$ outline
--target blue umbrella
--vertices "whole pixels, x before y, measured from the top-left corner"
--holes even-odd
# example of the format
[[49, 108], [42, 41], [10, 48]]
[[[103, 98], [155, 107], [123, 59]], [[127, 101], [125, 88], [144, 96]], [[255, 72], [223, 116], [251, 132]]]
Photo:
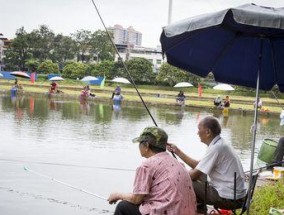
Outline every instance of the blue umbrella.
[[[234, 8], [228, 9], [213, 13], [192, 17], [164, 27], [160, 39], [163, 53], [166, 55], [168, 63], [185, 70], [203, 77], [205, 77], [211, 72], [213, 73], [216, 81], [224, 83], [249, 87], [256, 88], [256, 100], [258, 97], [259, 89], [266, 90], [270, 90], [274, 85], [278, 85], [280, 91], [284, 93], [284, 8], [274, 8], [259, 6], [252, 4], [247, 4]], [[249, 189], [251, 188], [252, 183], [251, 179], [253, 170], [257, 115], [257, 106], [255, 110], [253, 140], [251, 148], [250, 178]], [[249, 192], [248, 201], [248, 210], [249, 208], [251, 195]]]
[[284, 92], [284, 74], [283, 70], [284, 66], [284, 8], [273, 8], [263, 7], [252, 4], [247, 4], [242, 6], [213, 13], [198, 16], [183, 20], [164, 27], [160, 40], [162, 45], [162, 49], [167, 58], [168, 63], [203, 77], [207, 76], [209, 72], [212, 72], [217, 82], [256, 88], [259, 68], [261, 70], [260, 77], [259, 88], [263, 90], [269, 90], [277, 83], [281, 92]]

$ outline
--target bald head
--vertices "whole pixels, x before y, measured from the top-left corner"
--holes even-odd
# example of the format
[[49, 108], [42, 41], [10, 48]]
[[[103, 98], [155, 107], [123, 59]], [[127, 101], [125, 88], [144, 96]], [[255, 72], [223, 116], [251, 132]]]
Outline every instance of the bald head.
[[213, 117], [209, 116], [207, 117], [205, 117], [200, 123], [202, 126], [210, 130], [211, 131], [213, 136], [216, 137], [216, 136], [221, 134], [221, 127], [217, 119]]

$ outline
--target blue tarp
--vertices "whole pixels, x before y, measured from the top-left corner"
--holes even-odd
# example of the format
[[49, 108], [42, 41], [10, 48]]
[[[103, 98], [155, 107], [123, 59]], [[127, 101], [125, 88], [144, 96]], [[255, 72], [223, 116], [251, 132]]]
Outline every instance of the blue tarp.
[[4, 79], [13, 80], [17, 77], [14, 76], [9, 74], [13, 71], [1, 71], [2, 74]]
[[101, 85], [102, 80], [103, 82], [104, 77], [98, 76], [98, 78], [97, 76], [98, 80], [90, 81], [89, 83], [92, 85]]

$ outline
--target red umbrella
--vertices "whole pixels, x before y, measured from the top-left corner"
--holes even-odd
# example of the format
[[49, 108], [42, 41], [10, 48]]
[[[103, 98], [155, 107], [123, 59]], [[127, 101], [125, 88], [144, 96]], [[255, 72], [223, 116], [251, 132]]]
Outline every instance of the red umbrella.
[[30, 77], [26, 72], [20, 71], [13, 71], [15, 72], [11, 72], [10, 74], [17, 77], [25, 78], [30, 79]]

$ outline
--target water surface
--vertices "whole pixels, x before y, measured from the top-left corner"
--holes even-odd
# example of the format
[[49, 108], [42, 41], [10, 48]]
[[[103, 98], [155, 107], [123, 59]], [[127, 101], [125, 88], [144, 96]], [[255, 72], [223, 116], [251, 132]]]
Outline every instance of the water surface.
[[[139, 153], [137, 144], [130, 142], [147, 126], [153, 126], [153, 122], [142, 105], [114, 107], [108, 102], [104, 103], [91, 102], [87, 104], [81, 104], [77, 101], [42, 98], [27, 96], [15, 99], [2, 95], [0, 99], [0, 127], [1, 137], [0, 144], [1, 148], [0, 153], [0, 214], [10, 215], [25, 214], [33, 215], [66, 214], [70, 215], [101, 214], [112, 214], [116, 206], [110, 205], [106, 201], [56, 182], [49, 178], [52, 178], [106, 198], [113, 191], [131, 192], [134, 176], [134, 170], [143, 160]], [[197, 135], [197, 124], [204, 116], [213, 115], [219, 119], [222, 126], [222, 136], [237, 150], [246, 171], [249, 169], [250, 155], [250, 145], [252, 138], [250, 131], [253, 120], [253, 116], [249, 114], [235, 114], [229, 113], [229, 117], [223, 117], [221, 111], [212, 112], [191, 110], [186, 112], [179, 107], [170, 109], [150, 107], [149, 108], [159, 127], [165, 129], [169, 135], [169, 141], [176, 144], [191, 156], [197, 159], [201, 158], [207, 148], [200, 141]], [[258, 151], [263, 139], [268, 137], [279, 138], [283, 130], [279, 125], [279, 118], [270, 116], [259, 116], [256, 146], [256, 152]], [[42, 175], [40, 176], [24, 170], [24, 166]]]

